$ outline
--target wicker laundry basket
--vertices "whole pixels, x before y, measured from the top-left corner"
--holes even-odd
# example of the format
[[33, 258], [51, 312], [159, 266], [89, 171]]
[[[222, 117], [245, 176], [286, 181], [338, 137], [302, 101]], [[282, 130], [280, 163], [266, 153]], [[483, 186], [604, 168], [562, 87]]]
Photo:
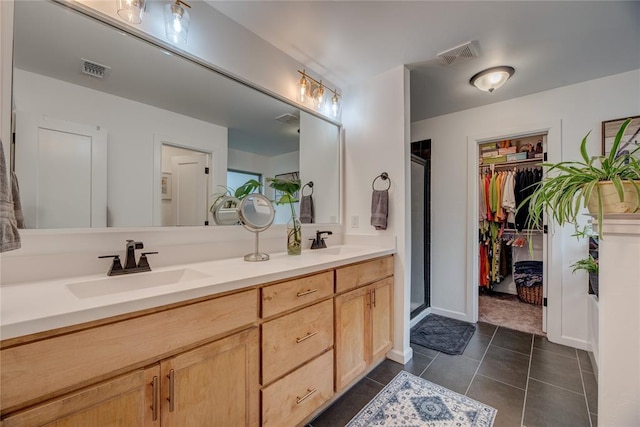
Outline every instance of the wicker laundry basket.
[[518, 296], [520, 300], [526, 303], [538, 305], [542, 305], [543, 299], [543, 287], [540, 285], [536, 285], [528, 287], [523, 285], [516, 284], [516, 288]]

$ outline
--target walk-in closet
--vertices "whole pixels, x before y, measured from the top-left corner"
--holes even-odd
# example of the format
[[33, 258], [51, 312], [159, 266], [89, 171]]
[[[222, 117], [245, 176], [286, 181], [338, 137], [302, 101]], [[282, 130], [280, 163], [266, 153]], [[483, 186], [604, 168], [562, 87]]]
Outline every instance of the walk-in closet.
[[540, 335], [545, 332], [543, 307], [546, 287], [545, 277], [545, 229], [542, 224], [532, 223], [528, 215], [527, 200], [543, 177], [542, 165], [545, 155], [546, 133], [515, 138], [488, 141], [479, 144], [478, 204], [479, 290], [478, 312], [480, 321]]

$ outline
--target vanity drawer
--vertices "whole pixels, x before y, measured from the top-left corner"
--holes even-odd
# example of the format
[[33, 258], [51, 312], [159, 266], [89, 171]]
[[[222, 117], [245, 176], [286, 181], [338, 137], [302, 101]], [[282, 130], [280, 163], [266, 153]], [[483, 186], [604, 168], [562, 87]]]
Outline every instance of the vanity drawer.
[[394, 256], [390, 256], [336, 269], [336, 293], [338, 293], [359, 287], [390, 276], [394, 274]]
[[263, 407], [263, 426], [292, 426], [298, 424], [333, 396], [333, 350], [325, 353], [314, 360], [266, 388], [262, 391]]
[[333, 345], [333, 300], [327, 300], [287, 315], [264, 323], [262, 327], [262, 384], [267, 384], [292, 369], [302, 364], [328, 349]]
[[262, 317], [266, 318], [330, 296], [333, 294], [333, 271], [326, 272], [288, 281], [269, 286], [262, 288]]
[[1, 404], [3, 412], [19, 408], [101, 380], [130, 368], [152, 363], [190, 346], [216, 338], [257, 322], [258, 308], [257, 290], [254, 289], [108, 324], [4, 349], [0, 353], [0, 371], [2, 387]]

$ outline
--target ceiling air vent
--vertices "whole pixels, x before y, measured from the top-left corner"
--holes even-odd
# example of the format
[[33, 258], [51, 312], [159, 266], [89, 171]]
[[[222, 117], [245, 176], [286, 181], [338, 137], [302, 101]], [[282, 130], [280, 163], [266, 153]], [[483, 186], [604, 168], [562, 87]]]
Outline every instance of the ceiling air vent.
[[96, 78], [103, 78], [105, 74], [110, 68], [110, 67], [82, 58], [81, 59], [83, 62], [82, 72]]
[[437, 56], [441, 64], [446, 66], [450, 66], [473, 59], [478, 57], [477, 42], [471, 41], [458, 46], [443, 52], [439, 53]]
[[290, 113], [286, 113], [274, 118], [277, 120], [285, 124], [298, 126], [299, 124], [299, 117], [296, 116]]

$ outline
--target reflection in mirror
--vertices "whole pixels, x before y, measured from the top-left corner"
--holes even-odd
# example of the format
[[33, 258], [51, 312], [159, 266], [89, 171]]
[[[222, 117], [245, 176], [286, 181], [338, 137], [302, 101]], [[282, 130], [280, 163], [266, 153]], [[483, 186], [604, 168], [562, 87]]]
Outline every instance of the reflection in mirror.
[[[242, 171], [262, 178], [299, 170], [302, 182], [315, 181], [316, 223], [336, 223], [339, 215], [339, 129], [336, 125], [222, 75], [210, 69], [57, 3], [17, 0], [15, 4], [13, 99], [15, 107], [15, 128], [14, 167], [20, 183], [27, 228], [54, 228], [203, 225], [217, 224], [210, 210], [218, 188], [228, 187], [227, 170]], [[287, 215], [276, 215], [275, 223], [286, 223]], [[273, 191], [267, 188], [264, 194], [273, 200]], [[101, 70], [87, 75], [84, 70]]]
[[255, 232], [255, 245], [254, 252], [249, 254], [245, 255], [244, 260], [253, 262], [270, 260], [268, 254], [259, 252], [259, 232], [266, 230], [270, 227], [274, 220], [275, 214], [275, 210], [270, 200], [266, 197], [260, 194], [250, 194], [241, 201], [238, 211], [238, 215], [243, 226], [250, 231]]

